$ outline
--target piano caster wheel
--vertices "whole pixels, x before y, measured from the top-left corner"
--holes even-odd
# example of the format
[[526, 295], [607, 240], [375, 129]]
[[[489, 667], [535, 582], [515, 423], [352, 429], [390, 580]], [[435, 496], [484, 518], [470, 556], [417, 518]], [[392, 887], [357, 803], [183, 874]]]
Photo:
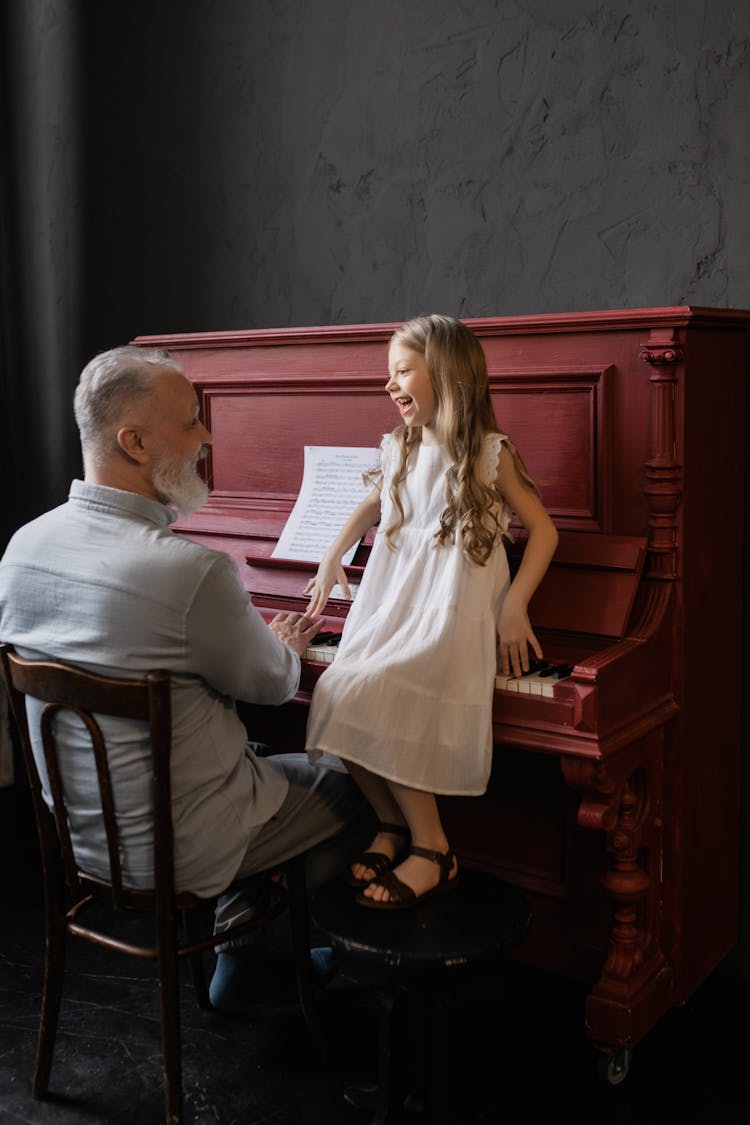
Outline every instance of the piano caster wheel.
[[632, 1056], [632, 1051], [627, 1048], [617, 1048], [604, 1051], [596, 1061], [596, 1071], [598, 1080], [608, 1086], [616, 1086], [624, 1082], [629, 1073]]

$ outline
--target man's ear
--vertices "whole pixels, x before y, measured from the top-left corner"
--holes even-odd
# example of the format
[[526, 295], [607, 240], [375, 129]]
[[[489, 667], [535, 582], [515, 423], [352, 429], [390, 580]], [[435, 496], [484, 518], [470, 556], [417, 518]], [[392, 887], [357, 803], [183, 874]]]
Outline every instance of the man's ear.
[[144, 463], [149, 459], [149, 455], [146, 450], [143, 442], [140, 429], [132, 427], [123, 427], [117, 433], [116, 438], [118, 445], [123, 452], [131, 460], [140, 464]]

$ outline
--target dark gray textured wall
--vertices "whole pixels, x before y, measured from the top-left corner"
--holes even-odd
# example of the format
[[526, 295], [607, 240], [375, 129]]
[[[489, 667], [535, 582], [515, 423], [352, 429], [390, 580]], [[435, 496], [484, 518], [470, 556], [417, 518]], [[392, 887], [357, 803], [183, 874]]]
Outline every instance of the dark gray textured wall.
[[485, 315], [685, 303], [750, 307], [750, 128], [750, 4], [733, 0], [671, 0], [607, 3], [584, 0], [230, 0], [153, 3], [86, 5], [89, 58], [92, 273], [101, 346], [132, 333], [402, 319], [423, 310]]

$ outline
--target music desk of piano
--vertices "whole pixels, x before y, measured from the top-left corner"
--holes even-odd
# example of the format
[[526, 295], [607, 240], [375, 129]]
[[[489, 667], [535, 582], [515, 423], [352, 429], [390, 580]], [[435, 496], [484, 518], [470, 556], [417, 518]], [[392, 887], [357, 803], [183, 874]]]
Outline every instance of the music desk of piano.
[[[548, 697], [495, 690], [493, 719], [495, 753], [488, 792], [481, 798], [441, 800], [447, 831], [463, 863], [496, 873], [526, 890], [535, 922], [516, 956], [524, 962], [586, 981], [585, 1034], [626, 1069], [630, 1051], [668, 1010], [683, 1003], [732, 949], [738, 939], [741, 716], [742, 529], [744, 508], [744, 409], [750, 311], [678, 307], [467, 320], [485, 347], [498, 421], [517, 443], [561, 534], [558, 553], [531, 605], [531, 619], [548, 660], [573, 666]], [[399, 422], [384, 391], [387, 341], [394, 325], [377, 324], [142, 337], [135, 343], [169, 347], [194, 384], [214, 443], [205, 466], [212, 495], [203, 509], [176, 527], [180, 533], [233, 555], [254, 602], [267, 619], [281, 609], [305, 609], [303, 589], [311, 569], [270, 558], [301, 485], [304, 444], [373, 446]], [[251, 736], [285, 749], [301, 749], [311, 690], [326, 664], [306, 661], [296, 700], [281, 708], [246, 708]], [[327, 606], [327, 630], [339, 631], [349, 606], [338, 599]], [[354, 580], [366, 563], [371, 535], [353, 559]]]

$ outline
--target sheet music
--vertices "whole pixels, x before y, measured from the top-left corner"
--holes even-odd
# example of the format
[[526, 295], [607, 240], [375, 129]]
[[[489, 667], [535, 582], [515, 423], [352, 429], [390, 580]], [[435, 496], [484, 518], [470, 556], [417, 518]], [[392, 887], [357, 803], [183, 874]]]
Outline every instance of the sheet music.
[[[363, 482], [362, 473], [378, 466], [378, 448], [305, 446], [303, 479], [299, 495], [271, 557], [311, 562], [319, 562], [351, 513], [370, 491], [370, 487]], [[344, 565], [350, 563], [358, 546], [356, 542], [343, 558]]]

